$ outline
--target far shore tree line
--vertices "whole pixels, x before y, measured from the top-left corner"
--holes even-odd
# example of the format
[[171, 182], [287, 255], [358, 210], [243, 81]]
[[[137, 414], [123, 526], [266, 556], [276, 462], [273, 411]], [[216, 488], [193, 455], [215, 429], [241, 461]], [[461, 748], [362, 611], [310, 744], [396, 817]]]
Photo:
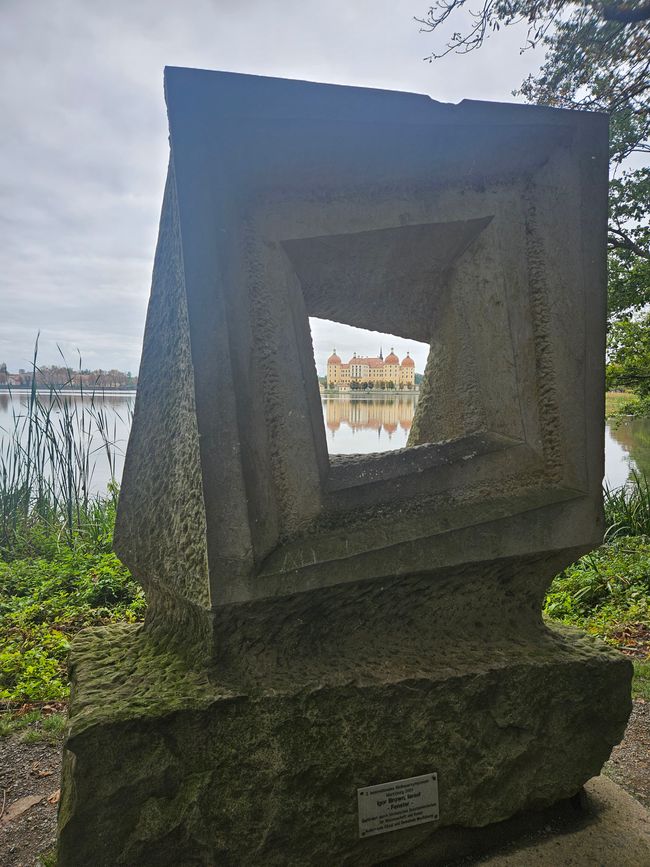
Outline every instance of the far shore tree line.
[[399, 387], [391, 380], [387, 381], [380, 381], [376, 383], [369, 381], [352, 381], [350, 384], [350, 390], [371, 390], [375, 388], [379, 390], [394, 390]]
[[82, 389], [91, 391], [95, 389], [128, 389], [137, 387], [137, 376], [133, 376], [130, 372], [123, 372], [116, 369], [105, 370], [101, 369], [94, 370], [86, 369], [74, 370], [68, 367], [55, 365], [45, 366], [38, 366], [28, 370], [22, 369], [15, 373], [8, 371], [6, 363], [0, 363], [0, 388], [31, 388], [34, 383], [38, 388], [75, 389]]

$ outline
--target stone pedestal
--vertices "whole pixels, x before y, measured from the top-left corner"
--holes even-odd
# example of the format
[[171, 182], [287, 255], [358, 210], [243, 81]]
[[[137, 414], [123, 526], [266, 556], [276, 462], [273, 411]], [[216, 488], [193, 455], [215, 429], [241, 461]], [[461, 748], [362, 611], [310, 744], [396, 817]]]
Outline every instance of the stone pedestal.
[[[322, 598], [320, 629], [302, 628], [296, 610], [285, 609], [286, 627], [278, 626], [275, 650], [255, 653], [251, 634], [242, 639], [237, 665], [201, 669], [155, 641], [143, 627], [113, 627], [85, 632], [76, 640], [72, 656], [73, 694], [60, 817], [59, 867], [91, 863], [101, 867], [183, 867], [191, 865], [335, 865], [418, 864], [418, 852], [425, 852], [429, 864], [464, 855], [469, 838], [463, 830], [494, 824], [527, 809], [540, 809], [574, 795], [600, 768], [622, 736], [630, 708], [631, 663], [619, 654], [574, 630], [549, 630], [540, 622], [538, 599], [517, 612], [512, 602], [540, 564], [504, 563], [490, 575], [439, 576], [438, 582], [403, 580], [401, 594], [391, 586], [370, 592], [365, 605]], [[440, 820], [360, 840], [356, 789], [427, 773], [438, 774]]]

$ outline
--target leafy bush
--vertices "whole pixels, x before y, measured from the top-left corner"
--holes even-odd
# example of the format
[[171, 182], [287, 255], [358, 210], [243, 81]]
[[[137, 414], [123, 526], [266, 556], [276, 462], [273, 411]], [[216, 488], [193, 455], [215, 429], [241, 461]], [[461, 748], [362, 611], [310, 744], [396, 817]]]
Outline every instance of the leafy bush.
[[567, 623], [580, 626], [608, 638], [625, 623], [650, 624], [650, 537], [646, 536], [617, 538], [569, 566], [554, 579], [546, 599], [544, 612], [547, 617]]
[[634, 661], [633, 697], [650, 700], [650, 660], [648, 656], [650, 629], [650, 536], [618, 536], [568, 567], [553, 580], [546, 598], [544, 613], [547, 618], [577, 626], [624, 650]]
[[5, 589], [0, 601], [0, 615], [3, 625], [0, 635], [0, 700], [15, 702], [51, 701], [67, 697], [66, 661], [70, 638], [81, 628], [118, 621], [134, 622], [143, 618], [145, 602], [141, 588], [133, 581], [128, 571], [112, 553], [88, 551], [86, 545], [73, 548], [63, 547], [48, 559], [0, 561], [0, 585]]
[[619, 401], [615, 410], [608, 416], [614, 418], [629, 417], [637, 417], [646, 418], [650, 416], [650, 396], [645, 396], [641, 397], [634, 397]]

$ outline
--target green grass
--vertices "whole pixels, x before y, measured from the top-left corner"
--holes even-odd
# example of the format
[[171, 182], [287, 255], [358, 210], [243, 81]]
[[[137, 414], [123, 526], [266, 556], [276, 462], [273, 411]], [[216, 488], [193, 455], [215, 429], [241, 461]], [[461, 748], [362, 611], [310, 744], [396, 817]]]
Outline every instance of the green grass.
[[633, 693], [635, 698], [639, 698], [650, 702], [650, 661], [634, 661], [634, 668]]
[[633, 393], [628, 391], [616, 392], [611, 391], [605, 393], [605, 415], [607, 419], [619, 413], [625, 407], [634, 401], [635, 397]]
[[607, 530], [606, 535], [606, 541], [627, 536], [650, 535], [650, 482], [645, 475], [632, 471], [630, 479], [624, 486], [613, 490], [605, 489], [604, 498]]
[[[0, 642], [0, 706], [14, 707], [29, 703], [65, 700], [68, 694], [66, 663], [70, 640], [81, 628], [114, 622], [142, 620], [145, 606], [144, 594], [111, 550], [118, 492], [114, 481], [102, 497], [91, 492], [95, 456], [102, 451], [113, 474], [116, 462], [115, 426], [111, 424], [98, 395], [86, 393], [84, 402], [72, 399], [62, 389], [52, 388], [44, 397], [33, 389], [25, 406], [17, 401], [11, 428], [0, 437]], [[33, 370], [37, 370], [35, 352]]]
[[[116, 443], [116, 416], [107, 412], [100, 392], [81, 390], [83, 399], [76, 399], [65, 392], [65, 387], [52, 387], [44, 393], [37, 390], [34, 384], [24, 407], [21, 400], [12, 401], [13, 413], [10, 429], [0, 431], [0, 558], [12, 559], [35, 554], [51, 553], [61, 542], [73, 548], [83, 540], [91, 546], [102, 545], [111, 532], [117, 495], [117, 485], [111, 484], [103, 497], [93, 495], [92, 480], [97, 453], [104, 455], [113, 477], [118, 450]], [[32, 381], [36, 383], [38, 340], [32, 364]]]
[[63, 712], [45, 713], [38, 708], [25, 713], [7, 711], [0, 715], [0, 737], [7, 737], [18, 734], [25, 743], [38, 743], [42, 742], [55, 743], [61, 739], [67, 723], [67, 715]]

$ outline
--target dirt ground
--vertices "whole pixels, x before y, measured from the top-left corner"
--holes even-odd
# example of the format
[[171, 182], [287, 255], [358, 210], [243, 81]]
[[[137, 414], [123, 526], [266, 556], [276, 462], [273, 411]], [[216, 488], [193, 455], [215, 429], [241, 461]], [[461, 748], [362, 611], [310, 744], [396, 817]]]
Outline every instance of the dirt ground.
[[[52, 860], [42, 860], [39, 856], [52, 850], [55, 840], [60, 768], [61, 741], [52, 744], [23, 742], [21, 734], [0, 739], [0, 865], [6, 867], [50, 867]], [[607, 775], [648, 808], [650, 808], [650, 704], [639, 700], [634, 702], [634, 707], [623, 742], [615, 749], [604, 770]]]
[[0, 805], [5, 802], [0, 821], [0, 866], [5, 867], [40, 867], [44, 862], [38, 857], [54, 847], [61, 762], [61, 740], [53, 744], [44, 742], [34, 743], [22, 742], [22, 734], [0, 738]]
[[634, 705], [623, 741], [614, 749], [611, 757], [604, 768], [604, 773], [650, 810], [650, 703], [638, 699]]

